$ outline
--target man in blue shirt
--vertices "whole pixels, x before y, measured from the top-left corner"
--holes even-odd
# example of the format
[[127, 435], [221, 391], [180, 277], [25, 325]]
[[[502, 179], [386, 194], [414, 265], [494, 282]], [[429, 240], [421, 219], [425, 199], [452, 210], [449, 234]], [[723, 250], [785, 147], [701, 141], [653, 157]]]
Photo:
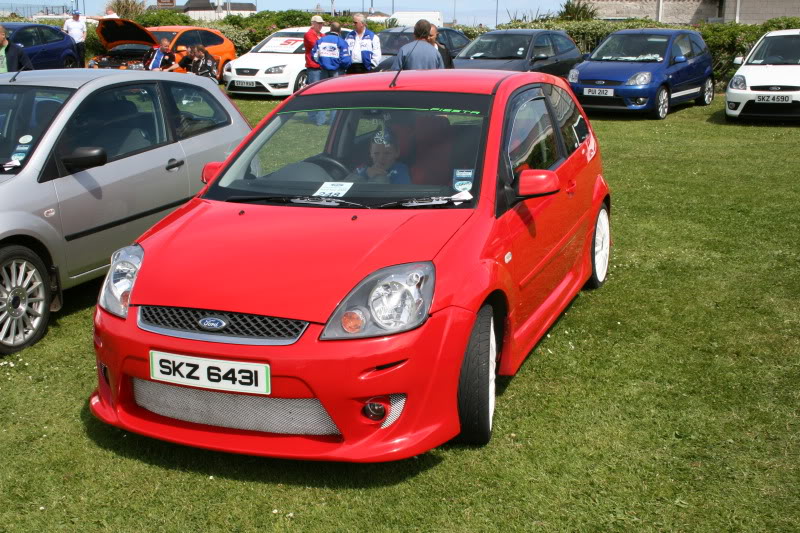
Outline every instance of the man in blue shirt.
[[341, 26], [337, 21], [330, 24], [330, 31], [323, 37], [316, 42], [312, 51], [312, 58], [320, 65], [321, 71], [321, 79], [336, 77], [343, 73], [351, 64], [351, 57], [348, 45], [340, 36]]
[[444, 68], [444, 64], [441, 56], [438, 50], [429, 40], [431, 33], [431, 23], [424, 19], [420, 19], [414, 26], [414, 35], [416, 40], [409, 43], [400, 48], [396, 56], [392, 65], [391, 70], [415, 70], [438, 69]]

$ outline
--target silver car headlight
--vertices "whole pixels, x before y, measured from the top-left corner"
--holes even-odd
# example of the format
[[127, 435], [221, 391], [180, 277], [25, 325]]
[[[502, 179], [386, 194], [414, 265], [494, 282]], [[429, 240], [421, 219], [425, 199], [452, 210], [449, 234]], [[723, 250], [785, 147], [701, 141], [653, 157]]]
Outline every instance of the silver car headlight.
[[626, 83], [626, 85], [631, 85], [636, 86], [643, 85], [647, 85], [651, 82], [652, 78], [652, 74], [649, 72], [640, 72], [633, 75]]
[[143, 260], [144, 252], [140, 245], [132, 245], [118, 250], [112, 255], [111, 264], [100, 293], [98, 304], [108, 312], [123, 318], [127, 317], [131, 293]]
[[287, 65], [279, 65], [281, 66], [276, 66], [268, 68], [265, 71], [266, 74], [279, 74], [283, 73], [286, 66]]
[[228, 72], [229, 74], [232, 70], [232, 62], [227, 62], [224, 67], [223, 72]]
[[735, 75], [731, 80], [729, 86], [731, 89], [740, 90], [746, 90], [747, 86], [745, 77], [741, 75]]
[[359, 283], [338, 306], [323, 330], [321, 339], [349, 339], [389, 335], [413, 329], [424, 323], [428, 316], [432, 301], [435, 281], [435, 268], [431, 262], [422, 262], [398, 265], [378, 270]]
[[571, 83], [578, 83], [579, 79], [579, 74], [578, 70], [574, 69], [571, 69], [568, 74], [568, 81]]

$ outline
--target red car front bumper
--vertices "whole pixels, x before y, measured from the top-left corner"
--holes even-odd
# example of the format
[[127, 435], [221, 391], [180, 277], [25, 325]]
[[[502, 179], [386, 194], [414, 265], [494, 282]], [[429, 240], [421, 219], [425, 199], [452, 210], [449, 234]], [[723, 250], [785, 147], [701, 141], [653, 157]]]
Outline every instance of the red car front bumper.
[[[228, 452], [284, 458], [364, 462], [396, 460], [422, 453], [451, 439], [459, 433], [457, 390], [461, 363], [475, 317], [474, 313], [457, 307], [449, 307], [432, 315], [424, 325], [412, 331], [382, 338], [320, 342], [321, 325], [311, 323], [296, 343], [288, 346], [250, 346], [215, 343], [169, 337], [141, 330], [136, 323], [137, 308], [132, 306], [126, 321], [110, 315], [98, 307], [96, 311], [94, 343], [98, 361], [98, 388], [90, 398], [90, 409], [102, 421], [136, 433], [181, 444]], [[150, 380], [149, 354], [151, 350], [183, 355], [244, 362], [268, 363], [271, 368], [272, 398], [317, 398], [339, 430], [339, 435], [310, 436], [267, 433], [200, 424], [159, 415], [137, 405], [134, 395], [133, 379]], [[402, 393], [407, 396], [399, 418], [386, 428], [364, 416], [362, 410], [367, 399]]]

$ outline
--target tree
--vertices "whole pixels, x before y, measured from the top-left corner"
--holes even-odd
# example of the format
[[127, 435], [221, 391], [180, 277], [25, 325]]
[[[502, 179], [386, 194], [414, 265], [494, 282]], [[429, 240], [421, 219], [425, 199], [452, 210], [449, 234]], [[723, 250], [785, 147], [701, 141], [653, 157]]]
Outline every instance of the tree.
[[143, 14], [146, 10], [146, 2], [143, 0], [110, 0], [105, 7], [108, 9], [113, 9], [116, 14], [121, 18], [126, 19], [132, 19]]
[[562, 6], [557, 18], [563, 20], [573, 20], [578, 21], [595, 19], [597, 15], [597, 7], [589, 3], [585, 0], [567, 0]]

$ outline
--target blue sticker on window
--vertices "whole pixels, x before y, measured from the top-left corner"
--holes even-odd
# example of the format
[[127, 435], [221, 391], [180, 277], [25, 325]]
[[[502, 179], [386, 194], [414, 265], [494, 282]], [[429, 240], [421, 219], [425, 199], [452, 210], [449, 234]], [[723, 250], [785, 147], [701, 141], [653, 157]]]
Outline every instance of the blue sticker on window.
[[14, 161], [19, 161], [23, 160], [26, 156], [27, 154], [19, 152], [11, 154], [11, 160]]
[[22, 144], [21, 145], [17, 145], [15, 149], [15, 152], [28, 152], [30, 149], [30, 145], [26, 145]]
[[459, 192], [468, 191], [472, 188], [474, 177], [474, 169], [454, 169], [453, 174], [453, 189]]

